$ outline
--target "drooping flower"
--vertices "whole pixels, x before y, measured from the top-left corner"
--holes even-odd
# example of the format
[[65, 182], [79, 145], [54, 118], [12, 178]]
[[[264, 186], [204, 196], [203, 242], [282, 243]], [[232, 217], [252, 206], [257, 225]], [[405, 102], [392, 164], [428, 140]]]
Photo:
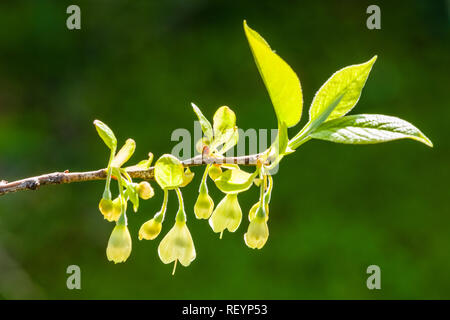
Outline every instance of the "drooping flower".
[[[122, 208], [121, 197], [119, 196], [112, 201], [111, 200], [112, 206], [112, 207], [105, 215], [104, 213], [104, 218], [110, 222], [114, 221], [118, 221], [119, 218], [122, 212]], [[126, 201], [124, 204], [125, 210], [126, 210], [127, 205]]]
[[146, 240], [152, 240], [156, 238], [159, 234], [162, 228], [162, 222], [155, 218], [152, 218], [146, 222], [142, 225], [139, 231], [139, 240], [145, 239]]
[[254, 218], [251, 221], [248, 228], [247, 233], [244, 234], [244, 240], [247, 246], [254, 249], [260, 249], [264, 246], [268, 239], [269, 235], [269, 231], [266, 218], [267, 214], [261, 213], [262, 210], [259, 206]]
[[132, 248], [132, 242], [130, 234], [128, 229], [126, 225], [122, 224], [117, 224], [113, 230], [109, 239], [107, 248], [106, 252], [108, 260], [117, 263], [125, 262], [130, 255]]
[[194, 212], [197, 219], [208, 219], [211, 215], [213, 211], [214, 207], [214, 202], [212, 198], [211, 198], [206, 190], [201, 190], [194, 206]]
[[175, 262], [173, 273], [174, 274], [177, 262], [178, 261], [185, 267], [189, 265], [196, 258], [196, 253], [194, 243], [191, 235], [185, 221], [181, 221], [177, 220], [172, 228], [166, 235], [162, 240], [158, 248], [158, 253], [160, 258], [163, 263], [167, 264]]
[[213, 165], [209, 168], [208, 173], [209, 177], [214, 181], [215, 180], [222, 174], [222, 169], [219, 167], [221, 166]]
[[102, 198], [99, 203], [99, 209], [105, 219], [110, 216], [113, 209], [113, 201], [110, 199]]
[[209, 220], [209, 223], [212, 228], [214, 232], [222, 234], [225, 229], [228, 229], [229, 232], [234, 232], [239, 226], [242, 219], [242, 212], [237, 198], [237, 194], [233, 194], [229, 193], [221, 200], [212, 214]]

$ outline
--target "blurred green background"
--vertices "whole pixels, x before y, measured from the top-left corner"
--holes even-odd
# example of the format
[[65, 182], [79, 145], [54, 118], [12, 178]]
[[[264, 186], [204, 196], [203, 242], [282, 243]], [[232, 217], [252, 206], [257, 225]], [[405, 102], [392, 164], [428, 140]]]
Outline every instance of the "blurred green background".
[[[221, 104], [236, 110], [239, 128], [276, 128], [274, 112], [249, 50], [241, 24], [245, 18], [298, 73], [304, 92], [304, 112], [301, 124], [289, 130], [292, 137], [306, 121], [307, 110], [316, 90], [338, 69], [379, 56], [354, 113], [374, 113], [398, 116], [418, 126], [435, 143], [435, 149], [407, 140], [372, 146], [349, 146], [311, 140], [283, 162], [277, 175], [271, 204], [270, 239], [262, 250], [251, 250], [243, 243], [247, 212], [259, 195], [256, 187], [239, 196], [244, 215], [243, 222], [235, 234], [225, 233], [221, 241], [205, 221], [195, 220], [192, 210], [202, 169], [195, 169], [196, 179], [184, 192], [190, 228], [198, 255], [189, 268], [178, 267], [175, 276], [171, 275], [172, 265], [162, 265], [156, 252], [160, 240], [138, 242], [138, 227], [160, 209], [162, 191], [149, 201], [142, 201], [139, 213], [129, 213], [129, 227], [133, 237], [133, 253], [125, 264], [114, 265], [106, 260], [105, 249], [113, 225], [104, 220], [97, 208], [104, 186], [103, 181], [43, 187], [40, 191], [10, 194], [0, 198], [0, 298], [118, 299], [315, 299], [450, 298], [449, 124], [449, 3], [444, 1], [241, 1], [30, 1], [1, 2], [0, 7], [0, 179], [11, 180], [54, 171], [82, 171], [105, 167], [109, 155], [91, 123], [98, 118], [112, 127], [121, 143], [130, 136], [138, 142], [133, 162], [143, 159], [150, 150], [157, 156], [169, 152], [176, 143], [169, 140], [175, 128], [193, 129], [195, 117], [189, 104], [194, 100], [209, 118]], [[67, 5], [79, 4], [82, 14], [82, 30], [70, 32], [66, 27]], [[372, 3], [381, 6], [381, 30], [366, 29], [366, 7]], [[66, 289], [66, 267], [73, 264], [81, 266], [81, 290]], [[366, 268], [373, 263], [381, 267], [381, 290], [366, 289]], [[177, 202], [172, 194], [162, 236], [171, 228]], [[209, 183], [216, 205], [223, 196]]]

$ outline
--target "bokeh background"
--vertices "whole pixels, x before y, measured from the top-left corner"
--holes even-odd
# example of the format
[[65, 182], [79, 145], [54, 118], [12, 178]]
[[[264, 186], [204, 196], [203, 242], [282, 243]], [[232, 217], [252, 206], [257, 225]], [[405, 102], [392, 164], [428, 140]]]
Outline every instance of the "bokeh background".
[[[449, 121], [449, 2], [443, 1], [200, 1], [29, 1], [1, 2], [0, 7], [0, 179], [11, 180], [60, 170], [82, 171], [105, 167], [109, 155], [91, 123], [98, 118], [112, 127], [121, 143], [130, 136], [138, 142], [133, 162], [143, 159], [150, 150], [157, 156], [169, 152], [176, 143], [169, 140], [175, 128], [193, 129], [194, 116], [189, 103], [194, 100], [209, 118], [221, 104], [235, 109], [240, 128], [276, 128], [274, 111], [254, 63], [241, 26], [245, 18], [298, 73], [304, 92], [304, 115], [300, 125], [289, 130], [292, 137], [306, 121], [307, 109], [316, 91], [335, 70], [379, 56], [354, 113], [375, 113], [399, 116], [418, 126], [435, 144], [434, 149], [406, 140], [371, 146], [349, 146], [311, 140], [283, 162], [276, 177], [271, 206], [270, 239], [261, 251], [248, 249], [242, 239], [247, 227], [246, 214], [259, 195], [256, 187], [239, 196], [244, 218], [238, 231], [219, 240], [205, 221], [195, 220], [192, 210], [202, 169], [195, 169], [196, 179], [184, 192], [190, 228], [196, 245], [197, 258], [188, 269], [178, 266], [175, 276], [171, 275], [172, 265], [162, 265], [157, 254], [159, 240], [139, 242], [136, 236], [140, 226], [159, 209], [162, 197], [160, 189], [152, 200], [142, 201], [139, 213], [129, 213], [129, 227], [133, 237], [133, 253], [125, 264], [114, 265], [106, 260], [105, 249], [113, 225], [103, 219], [97, 208], [103, 189], [103, 181], [44, 187], [39, 191], [10, 194], [0, 198], [0, 297], [8, 299], [26, 298], [65, 299], [334, 299], [450, 298]], [[82, 7], [82, 30], [70, 32], [66, 27], [66, 8], [71, 3]], [[381, 7], [382, 30], [366, 29], [366, 7], [374, 3]], [[73, 264], [81, 266], [81, 290], [66, 289], [66, 267]], [[373, 263], [381, 267], [381, 290], [366, 289], [366, 268]], [[171, 228], [177, 202], [172, 195], [162, 236]], [[223, 196], [209, 183], [216, 205]]]

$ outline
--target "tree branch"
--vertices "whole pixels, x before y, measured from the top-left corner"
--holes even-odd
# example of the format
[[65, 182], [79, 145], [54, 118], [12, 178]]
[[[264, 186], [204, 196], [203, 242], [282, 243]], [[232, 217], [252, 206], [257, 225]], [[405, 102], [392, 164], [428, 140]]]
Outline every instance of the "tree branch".
[[[25, 190], [36, 190], [41, 186], [59, 184], [66, 184], [76, 182], [93, 181], [106, 179], [106, 168], [94, 171], [80, 172], [56, 172], [9, 182], [2, 180], [0, 182], [0, 196], [9, 193]], [[182, 161], [184, 167], [200, 166], [213, 163], [222, 164], [236, 164], [253, 166], [257, 165], [258, 161], [262, 154], [251, 155], [238, 157], [228, 157], [218, 158], [199, 155], [195, 157]], [[154, 167], [144, 169], [137, 167], [130, 167], [125, 168], [128, 174], [133, 178], [147, 180], [154, 180]]]

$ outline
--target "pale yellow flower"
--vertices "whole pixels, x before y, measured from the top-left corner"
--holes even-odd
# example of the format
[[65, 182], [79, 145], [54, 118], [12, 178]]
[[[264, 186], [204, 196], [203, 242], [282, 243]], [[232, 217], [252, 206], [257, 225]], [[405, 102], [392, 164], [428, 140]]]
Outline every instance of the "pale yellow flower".
[[162, 223], [154, 218], [153, 218], [142, 225], [139, 231], [139, 240], [145, 239], [148, 240], [152, 240], [156, 238], [159, 234], [161, 230], [162, 226]]
[[99, 203], [99, 209], [105, 219], [110, 216], [112, 211], [113, 211], [113, 201], [110, 199], [108, 199], [102, 198]]
[[108, 244], [106, 252], [108, 260], [117, 263], [125, 262], [130, 255], [132, 248], [132, 242], [130, 234], [128, 229], [126, 225], [116, 225], [112, 232], [108, 242]]
[[266, 219], [260, 215], [256, 214], [255, 218], [250, 222], [247, 233], [244, 234], [244, 240], [247, 246], [254, 249], [260, 249], [264, 246], [268, 239], [269, 235], [269, 231]]
[[211, 215], [213, 211], [214, 207], [214, 203], [213, 200], [206, 191], [204, 192], [200, 192], [196, 202], [194, 206], [194, 212], [198, 220], [199, 219], [208, 219]]
[[196, 253], [193, 240], [189, 231], [184, 221], [176, 221], [172, 229], [168, 232], [159, 245], [158, 249], [158, 253], [160, 258], [163, 263], [167, 264], [173, 262], [175, 262], [173, 273], [175, 272], [176, 264], [178, 260], [185, 267], [189, 265], [196, 258]]
[[233, 232], [238, 228], [242, 219], [242, 212], [237, 198], [237, 194], [227, 194], [219, 203], [209, 219], [209, 223], [212, 228], [214, 232], [222, 234], [225, 229], [228, 229], [228, 231]]

